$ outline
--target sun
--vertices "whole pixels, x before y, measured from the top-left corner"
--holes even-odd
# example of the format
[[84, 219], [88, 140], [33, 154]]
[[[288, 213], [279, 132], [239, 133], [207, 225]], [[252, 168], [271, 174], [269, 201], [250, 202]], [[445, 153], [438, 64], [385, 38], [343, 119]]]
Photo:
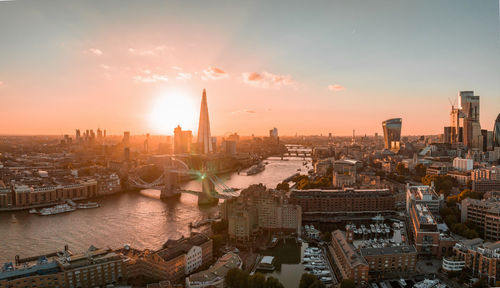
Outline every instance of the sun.
[[163, 134], [172, 134], [175, 127], [179, 125], [185, 130], [193, 130], [195, 126], [198, 115], [193, 97], [184, 91], [176, 90], [161, 92], [159, 95], [152, 103], [151, 111], [149, 115], [149, 121], [152, 128], [155, 132]]

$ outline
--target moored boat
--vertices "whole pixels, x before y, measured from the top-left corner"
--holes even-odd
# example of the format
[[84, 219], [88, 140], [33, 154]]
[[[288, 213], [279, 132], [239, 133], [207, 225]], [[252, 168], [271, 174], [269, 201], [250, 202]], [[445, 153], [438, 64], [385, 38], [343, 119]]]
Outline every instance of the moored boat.
[[76, 206], [80, 209], [84, 209], [97, 208], [101, 206], [98, 203], [94, 202], [89, 202], [85, 203], [80, 203]]

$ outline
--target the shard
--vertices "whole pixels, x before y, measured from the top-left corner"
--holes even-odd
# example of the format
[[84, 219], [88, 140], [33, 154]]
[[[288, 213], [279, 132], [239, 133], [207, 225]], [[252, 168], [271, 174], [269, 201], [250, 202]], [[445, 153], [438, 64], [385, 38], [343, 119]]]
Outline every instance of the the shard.
[[207, 102], [206, 91], [204, 88], [203, 92], [201, 105], [199, 122], [198, 135], [198, 142], [199, 152], [202, 154], [207, 154], [213, 151], [212, 147], [209, 118]]

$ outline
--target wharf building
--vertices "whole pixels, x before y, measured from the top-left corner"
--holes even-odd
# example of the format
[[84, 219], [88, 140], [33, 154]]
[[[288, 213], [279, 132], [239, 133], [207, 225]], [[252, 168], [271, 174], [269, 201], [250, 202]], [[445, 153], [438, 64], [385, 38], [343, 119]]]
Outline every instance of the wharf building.
[[300, 206], [290, 203], [284, 191], [272, 190], [268, 190], [265, 186], [261, 185], [252, 185], [242, 191], [239, 197], [225, 200], [221, 207], [221, 214], [223, 219], [228, 221], [228, 231], [230, 239], [239, 243], [246, 243], [253, 240], [261, 231], [273, 231], [289, 233], [301, 233], [302, 216], [302, 211]]
[[146, 250], [142, 251], [136, 250], [126, 246], [120, 251], [127, 259], [126, 265], [129, 278], [133, 279], [143, 277], [155, 280], [168, 280], [172, 282], [179, 282], [186, 276], [204, 267], [208, 267], [213, 261], [213, 241], [204, 234], [196, 234], [188, 238], [183, 237], [178, 240], [169, 240], [164, 244], [162, 249], [155, 251]]
[[444, 271], [461, 271], [465, 268], [468, 268], [474, 276], [481, 277], [486, 277], [489, 285], [498, 287], [500, 284], [500, 242], [485, 242], [479, 238], [478, 238], [457, 242], [453, 249], [454, 255], [450, 257], [443, 258], [442, 267]]
[[11, 263], [6, 263], [3, 267], [0, 273], [0, 288], [18, 288], [45, 287], [49, 288], [60, 287], [74, 288], [103, 286], [111, 284], [120, 284], [124, 282], [127, 277], [125, 265], [125, 257], [109, 249], [98, 249], [92, 246], [86, 252], [74, 255], [66, 251], [60, 252], [50, 260], [43, 255], [35, 262], [25, 262], [17, 268]]
[[345, 188], [337, 190], [316, 189], [302, 190], [292, 189], [290, 193], [290, 203], [298, 205], [302, 208], [303, 218], [312, 221], [325, 219], [324, 217], [339, 215], [348, 215], [365, 214], [370, 213], [375, 214], [387, 212], [391, 213], [396, 210], [396, 193], [388, 189], [363, 189]]
[[417, 254], [415, 247], [404, 242], [376, 241], [372, 239], [358, 241], [354, 240], [352, 227], [348, 226], [346, 232], [339, 230], [332, 231], [332, 239], [328, 249], [332, 258], [335, 263], [334, 267], [334, 271], [339, 280], [346, 279], [352, 279], [358, 287], [364, 287], [368, 285], [368, 281], [382, 277], [392, 275], [399, 275], [402, 273], [414, 271], [416, 266]]
[[[78, 200], [97, 196], [98, 191], [96, 179], [81, 179], [71, 183], [65, 183], [56, 185], [32, 187], [21, 184], [20, 185], [14, 184], [12, 188], [12, 206], [18, 208], [26, 208], [40, 206], [60, 202], [67, 199]], [[0, 207], [1, 208], [8, 208], [6, 207]]]
[[469, 221], [475, 224], [481, 230], [484, 239], [496, 241], [500, 240], [500, 202], [497, 198], [493, 198], [480, 200], [476, 199], [467, 198], [462, 201], [461, 218], [462, 223]]
[[241, 269], [243, 261], [241, 259], [237, 254], [233, 252], [229, 252], [224, 255], [218, 259], [216, 263], [208, 269], [191, 275], [188, 277], [186, 277], [186, 287], [189, 288], [221, 287], [224, 287], [225, 276], [227, 275], [228, 271], [234, 268], [238, 268]]

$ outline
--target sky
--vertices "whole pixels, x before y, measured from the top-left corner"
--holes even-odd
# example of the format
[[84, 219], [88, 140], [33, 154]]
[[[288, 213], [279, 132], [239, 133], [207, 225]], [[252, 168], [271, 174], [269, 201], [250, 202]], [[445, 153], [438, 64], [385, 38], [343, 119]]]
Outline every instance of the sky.
[[449, 123], [449, 109], [460, 90], [473, 90], [481, 96], [480, 119], [482, 128], [491, 130], [500, 109], [500, 22], [498, 0], [467, 0], [235, 1], [135, 1], [121, 0], [57, 1], [39, 0], [35, 1], [0, 1], [0, 134], [73, 134], [75, 129], [106, 129], [108, 134], [121, 134], [125, 129], [134, 134], [171, 134], [177, 124], [196, 133], [202, 92], [206, 87], [212, 134], [223, 136], [236, 131], [241, 135], [267, 135], [270, 128], [277, 127], [280, 135], [307, 135], [316, 134], [351, 135], [354, 129], [357, 135], [382, 133], [381, 121], [396, 117], [403, 118], [402, 133], [406, 135], [439, 134]]

